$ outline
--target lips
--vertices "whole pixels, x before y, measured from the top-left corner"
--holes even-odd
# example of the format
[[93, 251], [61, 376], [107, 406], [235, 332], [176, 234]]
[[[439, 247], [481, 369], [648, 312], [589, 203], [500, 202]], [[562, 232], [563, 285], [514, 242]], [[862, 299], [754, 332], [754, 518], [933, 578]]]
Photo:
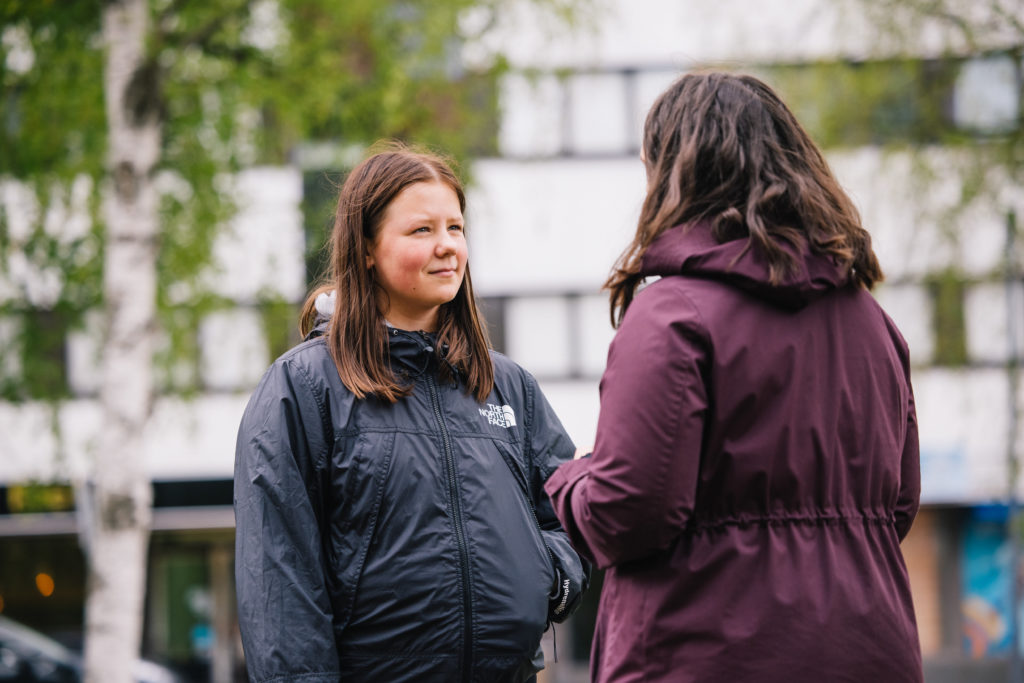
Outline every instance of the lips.
[[429, 274], [437, 276], [448, 277], [457, 275], [457, 269], [454, 267], [450, 268], [442, 268], [429, 271]]

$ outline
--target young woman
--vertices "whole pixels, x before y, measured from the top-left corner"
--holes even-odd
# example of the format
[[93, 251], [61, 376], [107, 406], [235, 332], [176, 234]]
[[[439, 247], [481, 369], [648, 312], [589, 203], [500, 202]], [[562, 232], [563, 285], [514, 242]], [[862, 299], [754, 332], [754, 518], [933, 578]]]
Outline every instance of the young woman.
[[350, 173], [340, 193], [332, 240], [332, 282], [307, 300], [301, 326], [308, 340], [279, 358], [261, 380], [242, 419], [237, 445], [235, 483], [236, 571], [240, 624], [250, 681], [351, 681], [524, 681], [544, 666], [540, 637], [550, 621], [563, 621], [575, 607], [588, 580], [584, 565], [557, 522], [542, 486], [556, 466], [572, 457], [574, 448], [531, 375], [501, 355], [492, 353], [472, 293], [463, 215], [465, 196], [457, 177], [440, 157], [395, 147], [369, 157]]
[[[646, 120], [642, 150], [649, 183], [637, 230], [608, 282], [617, 330], [602, 383], [601, 410], [593, 454], [562, 466], [545, 485], [575, 547], [606, 569], [591, 664], [594, 682], [781, 681], [922, 681], [921, 658], [908, 578], [900, 547], [917, 511], [920, 493], [918, 438], [906, 343], [867, 290], [883, 277], [868, 235], [822, 156], [785, 105], [765, 84], [751, 77], [713, 73], [684, 76], [658, 98]], [[661, 277], [638, 292], [642, 280]]]

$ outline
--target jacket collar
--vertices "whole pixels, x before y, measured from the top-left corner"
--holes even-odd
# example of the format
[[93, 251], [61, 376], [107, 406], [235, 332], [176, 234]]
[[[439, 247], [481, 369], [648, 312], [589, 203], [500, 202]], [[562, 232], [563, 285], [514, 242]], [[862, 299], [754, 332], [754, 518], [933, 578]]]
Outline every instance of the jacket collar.
[[806, 244], [800, 248], [780, 240], [779, 245], [797, 257], [798, 270], [776, 285], [769, 283], [768, 261], [755, 245], [748, 246], [747, 238], [718, 242], [713, 235], [709, 222], [698, 222], [670, 228], [657, 237], [644, 254], [641, 271], [644, 276], [660, 276], [682, 274], [724, 281], [753, 295], [780, 307], [798, 309], [827, 293], [847, 285], [849, 278], [829, 257], [812, 252]]
[[387, 325], [390, 358], [393, 370], [410, 377], [420, 376], [437, 364], [438, 360], [444, 360], [447, 352], [447, 345], [443, 345], [442, 349], [436, 351], [436, 334], [420, 331], [415, 332], [404, 330]]
[[[456, 378], [459, 372], [447, 359], [448, 345], [443, 343], [438, 351], [436, 334], [422, 331], [415, 332], [399, 329], [388, 324], [387, 328], [390, 360], [394, 371], [411, 378], [418, 377], [439, 363], [447, 364]], [[330, 322], [330, 317], [318, 315], [313, 328], [306, 337], [307, 340], [326, 335]]]

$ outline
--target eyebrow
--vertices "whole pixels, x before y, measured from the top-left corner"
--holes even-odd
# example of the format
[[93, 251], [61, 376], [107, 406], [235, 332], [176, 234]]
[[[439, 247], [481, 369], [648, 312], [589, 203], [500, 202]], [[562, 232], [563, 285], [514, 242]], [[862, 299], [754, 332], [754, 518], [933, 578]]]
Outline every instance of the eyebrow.
[[[415, 215], [409, 218], [409, 223], [424, 223], [433, 222], [434, 217], [423, 214], [419, 215]], [[445, 223], [464, 223], [465, 220], [464, 216], [452, 216], [445, 219]]]

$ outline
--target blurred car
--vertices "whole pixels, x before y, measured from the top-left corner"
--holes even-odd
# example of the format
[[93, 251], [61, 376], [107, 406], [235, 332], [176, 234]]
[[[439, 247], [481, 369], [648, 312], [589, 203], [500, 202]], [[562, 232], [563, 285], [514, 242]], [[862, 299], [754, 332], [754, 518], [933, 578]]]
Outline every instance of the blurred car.
[[[0, 615], [0, 683], [80, 683], [83, 679], [83, 665], [81, 656], [58, 642], [22, 624]], [[180, 678], [171, 670], [153, 662], [138, 659], [133, 666], [134, 683], [181, 683]]]

